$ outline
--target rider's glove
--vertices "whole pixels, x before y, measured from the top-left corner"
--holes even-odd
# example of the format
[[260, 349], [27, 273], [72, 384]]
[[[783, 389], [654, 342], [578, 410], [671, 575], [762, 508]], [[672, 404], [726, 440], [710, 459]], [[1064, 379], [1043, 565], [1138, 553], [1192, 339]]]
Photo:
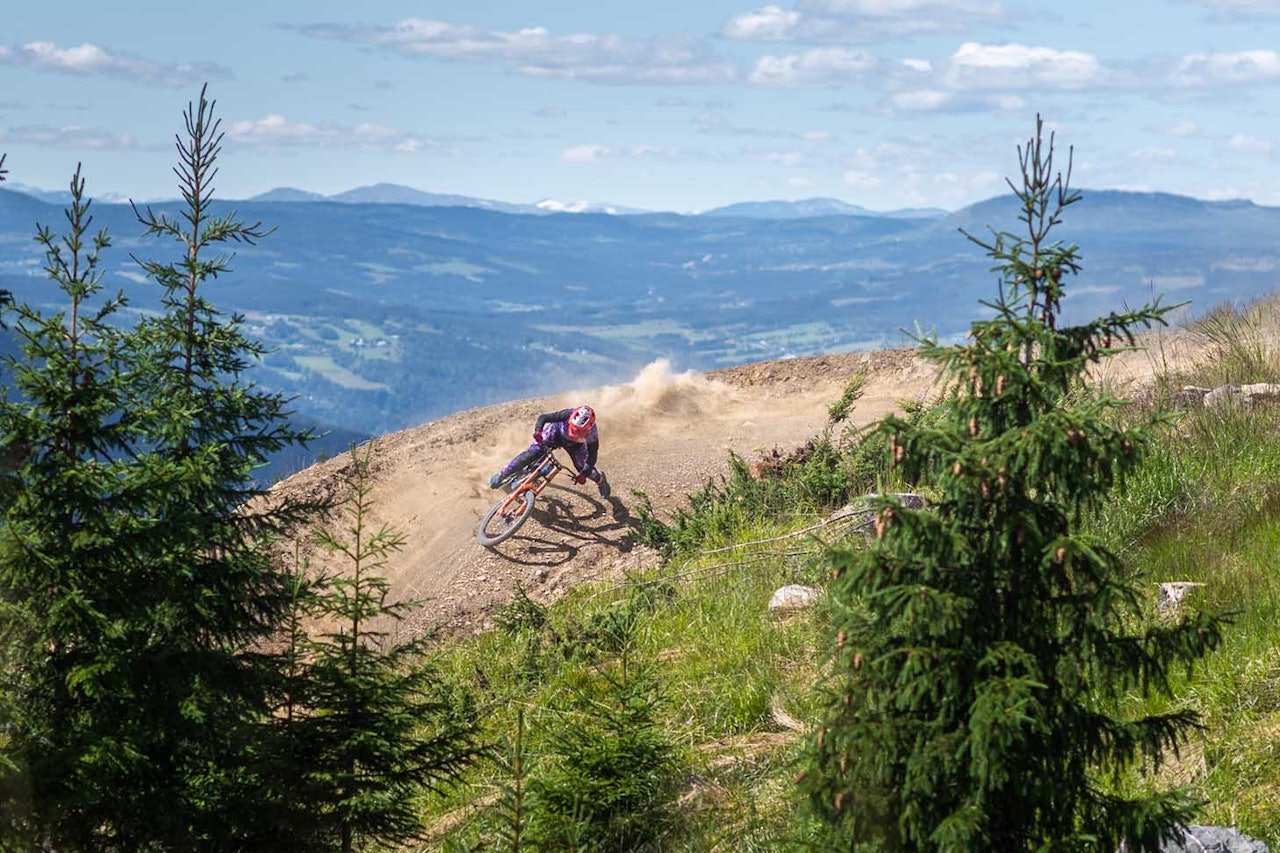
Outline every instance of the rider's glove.
[[543, 442], [543, 438], [541, 433], [539, 430], [535, 430], [532, 435], [534, 443], [541, 445]]
[[588, 478], [585, 474], [578, 474], [573, 477], [575, 484], [581, 485], [585, 483]]

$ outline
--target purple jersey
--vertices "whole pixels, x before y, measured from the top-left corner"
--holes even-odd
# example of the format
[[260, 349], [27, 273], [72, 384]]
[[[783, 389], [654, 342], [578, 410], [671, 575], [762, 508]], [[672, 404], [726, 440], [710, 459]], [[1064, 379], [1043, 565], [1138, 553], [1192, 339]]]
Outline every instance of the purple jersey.
[[545, 448], [552, 447], [566, 449], [579, 473], [586, 473], [594, 467], [598, 452], [599, 436], [597, 427], [592, 425], [585, 442], [576, 442], [569, 438], [567, 421], [553, 421], [545, 422], [540, 431], [541, 445]]
[[585, 442], [578, 442], [569, 438], [567, 421], [573, 409], [569, 408], [555, 412], [540, 414], [534, 427], [538, 439], [501, 469], [500, 476], [506, 477], [530, 464], [548, 449], [557, 448], [566, 450], [579, 474], [583, 475], [598, 483], [602, 482], [603, 474], [595, 468], [599, 445], [599, 434], [596, 425], [591, 426]]

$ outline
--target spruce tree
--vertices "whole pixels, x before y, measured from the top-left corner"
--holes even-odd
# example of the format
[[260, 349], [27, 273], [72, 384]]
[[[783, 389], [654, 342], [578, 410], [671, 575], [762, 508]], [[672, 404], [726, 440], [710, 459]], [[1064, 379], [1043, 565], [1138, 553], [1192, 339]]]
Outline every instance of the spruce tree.
[[661, 703], [660, 683], [651, 668], [630, 663], [626, 647], [616, 664], [603, 666], [572, 694], [570, 707], [555, 710], [558, 718], [550, 736], [552, 756], [543, 758], [529, 777], [527, 843], [536, 850], [621, 852], [661, 848], [662, 837], [670, 824], [666, 811], [680, 768], [675, 751], [661, 724], [657, 710]]
[[1080, 195], [1054, 166], [1054, 144], [1037, 117], [1035, 134], [1019, 150], [1021, 184], [1009, 183], [1020, 205], [1020, 233], [994, 232], [988, 240], [965, 234], [991, 257], [1000, 283], [990, 318], [973, 322], [966, 342], [948, 347], [926, 338], [920, 348], [959, 389], [940, 423], [919, 425], [891, 415], [878, 428], [908, 481], [930, 480], [940, 496], [934, 508], [910, 511], [886, 499], [878, 502], [873, 541], [868, 548], [840, 547], [829, 552], [834, 620], [829, 697], [801, 783], [816, 811], [831, 826], [831, 846], [846, 850], [864, 841], [902, 850], [1116, 850], [1121, 841], [1148, 850], [1188, 816], [1194, 803], [1182, 792], [1153, 790], [1126, 794], [1114, 782], [1137, 765], [1156, 766], [1198, 722], [1191, 710], [1137, 716], [1121, 710], [1124, 697], [1169, 692], [1171, 672], [1190, 668], [1220, 642], [1221, 619], [1193, 613], [1171, 624], [1144, 618], [1136, 575], [1097, 539], [1083, 532], [1083, 521], [1141, 461], [1150, 428], [1128, 428], [1114, 415], [1119, 402], [1082, 383], [1087, 369], [1133, 343], [1135, 331], [1162, 321], [1168, 309], [1157, 302], [1073, 326], [1058, 325], [1068, 277], [1081, 269], [1078, 247], [1050, 240], [1050, 232]]
[[102, 299], [100, 254], [111, 242], [104, 231], [90, 237], [92, 218], [78, 167], [70, 185], [72, 200], [66, 214], [68, 231], [61, 237], [42, 225], [36, 237], [45, 250], [45, 272], [61, 293], [64, 308], [47, 317], [25, 303], [16, 307], [14, 325], [22, 356], [6, 360], [11, 395], [0, 406], [0, 435], [6, 455], [17, 463], [11, 478], [15, 491], [0, 532], [0, 587], [4, 598], [5, 634], [14, 641], [6, 667], [6, 694], [12, 704], [6, 754], [21, 770], [6, 778], [6, 836], [12, 838], [44, 825], [57, 843], [86, 848], [94, 825], [111, 826], [107, 816], [96, 811], [112, 784], [113, 770], [134, 761], [134, 745], [122, 725], [126, 717], [112, 696], [127, 692], [127, 663], [119, 646], [121, 609], [128, 609], [127, 558], [112, 546], [129, 521], [131, 482], [127, 453], [137, 438], [132, 424], [123, 415], [131, 400], [125, 337], [109, 322], [124, 304], [121, 296]]
[[290, 607], [290, 577], [271, 551], [272, 538], [308, 518], [316, 507], [268, 497], [252, 477], [269, 454], [307, 437], [289, 427], [284, 399], [246, 382], [244, 374], [262, 350], [241, 332], [241, 318], [220, 315], [205, 291], [231, 268], [228, 254], [209, 255], [223, 243], [256, 241], [266, 230], [211, 211], [211, 192], [222, 137], [203, 90], [197, 106], [188, 105], [177, 167], [184, 203], [177, 218], [138, 211], [149, 235], [173, 238], [181, 249], [177, 261], [140, 261], [145, 273], [163, 287], [163, 312], [124, 332], [107, 322], [122, 303], [98, 295], [97, 251], [108, 245], [104, 235], [90, 252], [83, 243], [90, 223], [75, 181], [65, 251], [42, 229], [51, 275], [72, 306], [53, 318], [18, 309], [25, 356], [11, 366], [23, 397], [0, 408], [4, 446], [20, 453], [17, 498], [6, 513], [0, 579], [8, 602], [25, 617], [26, 658], [18, 675], [20, 711], [8, 745], [28, 775], [36, 831], [60, 850], [247, 849], [265, 832], [258, 774], [277, 661], [262, 651]]
[[314, 579], [309, 612], [321, 634], [302, 643], [305, 672], [295, 682], [295, 719], [288, 738], [310, 751], [297, 786], [291, 790], [300, 813], [310, 818], [316, 849], [353, 850], [358, 844], [402, 842], [418, 836], [423, 828], [418, 799], [454, 781], [481, 752], [476, 745], [477, 721], [449, 713], [439, 675], [426, 656], [430, 633], [394, 640], [391, 633], [418, 602], [388, 600], [390, 585], [379, 573], [389, 556], [404, 546], [405, 535], [387, 525], [373, 526], [368, 451], [361, 455], [353, 449], [343, 480], [345, 492], [338, 507], [346, 525], [338, 532], [322, 527], [318, 533], [320, 546], [337, 556], [347, 569], [340, 575]]
[[158, 692], [152, 699], [152, 753], [177, 766], [178, 813], [189, 826], [177, 830], [209, 847], [240, 846], [262, 827], [253, 826], [260, 800], [252, 794], [250, 767], [270, 703], [276, 660], [262, 649], [277, 634], [293, 600], [293, 579], [272, 548], [275, 537], [294, 531], [314, 515], [317, 506], [268, 494], [254, 476], [272, 454], [311, 438], [290, 425], [286, 398], [255, 385], [247, 375], [264, 350], [242, 332], [243, 317], [219, 312], [208, 291], [232, 270], [228, 243], [252, 244], [269, 233], [260, 223], [244, 224], [233, 211], [217, 212], [212, 198], [223, 135], [204, 88], [183, 113], [185, 132], [176, 137], [177, 175], [183, 203], [177, 216], [134, 208], [146, 234], [177, 245], [175, 260], [138, 260], [146, 276], [161, 287], [162, 312], [138, 325], [139, 349], [144, 358], [138, 419], [147, 441], [139, 459], [149, 483], [148, 574], [139, 595], [146, 599], [141, 628], [152, 640], [155, 669], [147, 684]]

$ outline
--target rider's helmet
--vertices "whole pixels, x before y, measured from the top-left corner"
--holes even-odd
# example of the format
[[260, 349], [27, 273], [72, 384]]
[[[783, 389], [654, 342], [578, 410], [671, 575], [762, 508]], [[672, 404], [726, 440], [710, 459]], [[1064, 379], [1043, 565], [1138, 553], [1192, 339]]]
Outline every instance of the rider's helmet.
[[567, 435], [572, 441], [579, 442], [585, 441], [595, 423], [595, 414], [592, 408], [584, 405], [576, 407], [567, 418]]

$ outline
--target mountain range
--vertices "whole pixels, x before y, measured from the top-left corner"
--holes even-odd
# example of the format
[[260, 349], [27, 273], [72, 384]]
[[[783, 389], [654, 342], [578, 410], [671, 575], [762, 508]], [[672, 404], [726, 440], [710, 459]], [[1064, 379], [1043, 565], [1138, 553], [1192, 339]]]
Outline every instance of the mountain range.
[[[405, 204], [433, 207], [468, 207], [510, 213], [533, 214], [562, 213], [604, 213], [614, 215], [630, 215], [654, 212], [605, 202], [563, 201], [549, 198], [526, 204], [480, 198], [462, 195], [430, 192], [392, 183], [376, 183], [328, 195], [292, 187], [277, 187], [244, 200], [250, 202], [288, 202], [297, 203], [331, 201], [352, 204]], [[908, 208], [894, 211], [878, 212], [834, 198], [811, 198], [791, 201], [783, 200], [744, 202], [709, 209], [694, 215], [792, 219], [826, 215], [886, 216], [892, 218], [930, 218], [945, 215], [946, 211], [934, 208]], [[52, 204], [65, 205], [71, 202], [69, 190], [46, 190], [20, 183], [7, 183], [6, 188]], [[97, 200], [107, 203], [127, 203], [130, 199], [117, 194], [107, 194]], [[148, 199], [149, 203], [173, 199]]]
[[[541, 214], [550, 213], [602, 213], [614, 215], [631, 215], [654, 212], [604, 202], [541, 200], [531, 204], [514, 203], [459, 195], [428, 192], [401, 185], [380, 183], [329, 195], [325, 195], [289, 187], [280, 187], [247, 199], [253, 202], [307, 202], [330, 201], [360, 204], [407, 204], [435, 207], [470, 207], [509, 213]], [[945, 215], [946, 211], [935, 208], [909, 208], [879, 213], [835, 198], [811, 198], [807, 199], [742, 202], [709, 209], [693, 215], [714, 216], [736, 216], [769, 219], [795, 219], [829, 215], [882, 216], [890, 218], [928, 219]], [[28, 193], [47, 201], [56, 200], [47, 193]]]
[[[678, 369], [705, 369], [794, 355], [878, 348], [911, 343], [911, 329], [931, 330], [946, 339], [964, 333], [999, 286], [988, 257], [962, 230], [983, 239], [991, 229], [1018, 231], [1019, 208], [1013, 196], [993, 198], [960, 210], [875, 213], [839, 201], [759, 202], [693, 215], [666, 213], [601, 214], [499, 209], [421, 199], [416, 190], [386, 186], [338, 199], [281, 189], [254, 199], [215, 204], [214, 211], [275, 228], [260, 244], [234, 246], [233, 272], [210, 283], [209, 295], [224, 311], [244, 314], [248, 331], [272, 348], [255, 378], [294, 397], [298, 414], [360, 435], [389, 432], [470, 407], [627, 380], [644, 364], [664, 356]], [[1243, 201], [1214, 202], [1167, 194], [1085, 190], [1083, 200], [1068, 210], [1054, 237], [1081, 246], [1083, 270], [1067, 287], [1065, 322], [1140, 304], [1157, 295], [1201, 313], [1222, 302], [1247, 300], [1276, 288], [1280, 210]], [[0, 187], [0, 286], [41, 307], [55, 309], [57, 293], [43, 275], [43, 256], [32, 239], [37, 223], [62, 227], [61, 205]], [[102, 255], [107, 284], [124, 290], [134, 311], [156, 308], [159, 288], [144, 279], [135, 259], [173, 260], [179, 247], [145, 239], [129, 205], [97, 200], [94, 226], [108, 229], [114, 244]], [[176, 202], [155, 202], [154, 211], [175, 214]]]

